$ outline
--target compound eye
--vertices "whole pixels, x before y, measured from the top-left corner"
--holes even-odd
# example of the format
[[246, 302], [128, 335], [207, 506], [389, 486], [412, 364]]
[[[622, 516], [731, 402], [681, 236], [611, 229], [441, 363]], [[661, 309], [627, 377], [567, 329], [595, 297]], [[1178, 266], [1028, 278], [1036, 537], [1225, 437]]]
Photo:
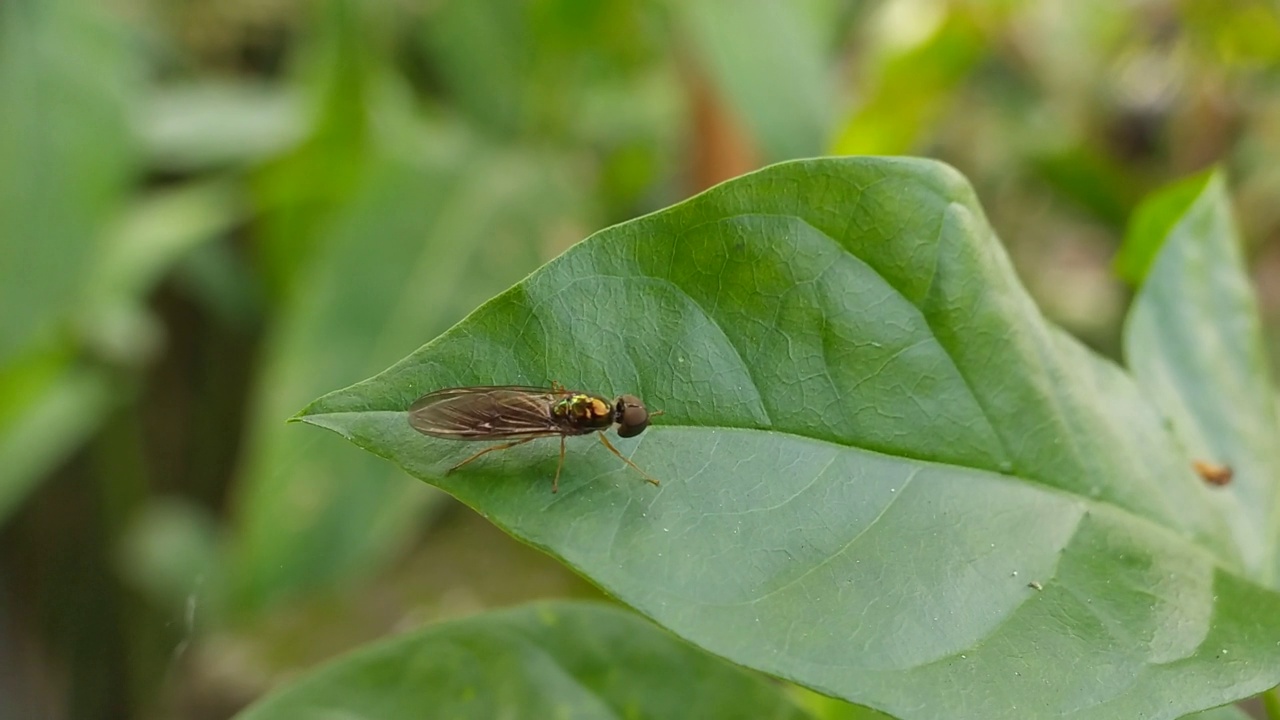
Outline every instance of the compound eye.
[[625, 395], [618, 398], [615, 406], [616, 420], [619, 424], [617, 432], [620, 437], [628, 438], [636, 436], [646, 429], [649, 423], [649, 413], [641, 401], [633, 396]]

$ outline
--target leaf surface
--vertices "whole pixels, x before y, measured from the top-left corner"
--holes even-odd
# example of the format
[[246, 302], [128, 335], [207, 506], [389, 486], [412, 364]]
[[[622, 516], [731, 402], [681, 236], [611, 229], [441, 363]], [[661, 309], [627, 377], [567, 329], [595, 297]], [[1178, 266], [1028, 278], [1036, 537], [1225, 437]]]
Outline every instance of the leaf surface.
[[557, 602], [537, 604], [432, 626], [339, 659], [265, 698], [239, 716], [240, 720], [268, 720], [305, 717], [379, 718], [591, 718], [763, 718], [777, 720], [803, 720], [809, 716], [793, 705], [779, 687], [694, 649], [631, 614], [601, 604]]
[[[1044, 716], [1173, 718], [1253, 694], [1280, 681], [1280, 596], [1248, 579], [1230, 525], [1156, 411], [1127, 374], [1047, 323], [1016, 279], [969, 186], [946, 165], [907, 159], [844, 158], [786, 163], [740, 178], [665, 211], [604, 230], [480, 308], [455, 328], [371, 380], [321, 398], [300, 414], [459, 497], [513, 535], [546, 550], [674, 633], [728, 659], [903, 718]], [[408, 426], [404, 410], [418, 395], [441, 386], [551, 383], [602, 393], [633, 393], [665, 412], [643, 436], [613, 443], [664, 484], [652, 488], [590, 438], [572, 438], [558, 495], [548, 493], [558, 456], [554, 439], [530, 443], [444, 474], [476, 446], [422, 437]]]
[[0, 6], [0, 123], [0, 273], [0, 369], [32, 346], [47, 346], [77, 305], [97, 251], [102, 227], [114, 217], [133, 178], [135, 157], [127, 116], [137, 69], [119, 27], [103, 19], [93, 4], [54, 0], [36, 3], [5, 3]]
[[[1125, 356], [1138, 383], [1170, 423], [1187, 459], [1231, 469], [1231, 483], [1210, 493], [1215, 510], [1230, 521], [1234, 541], [1249, 573], [1274, 586], [1280, 570], [1277, 548], [1280, 541], [1280, 430], [1256, 299], [1248, 281], [1223, 179], [1215, 175], [1179, 183], [1150, 199], [1138, 214], [1148, 226], [1166, 228], [1126, 323], [1124, 338]], [[1138, 235], [1130, 239], [1140, 247], [1150, 246], [1150, 237]]]

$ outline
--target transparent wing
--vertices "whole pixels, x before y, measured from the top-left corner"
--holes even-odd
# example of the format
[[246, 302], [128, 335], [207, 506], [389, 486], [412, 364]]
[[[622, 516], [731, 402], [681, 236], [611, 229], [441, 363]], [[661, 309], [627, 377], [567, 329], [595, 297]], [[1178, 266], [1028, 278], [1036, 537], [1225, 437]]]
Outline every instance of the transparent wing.
[[552, 418], [550, 410], [553, 403], [569, 394], [565, 391], [522, 386], [448, 388], [426, 394], [413, 403], [408, 410], [409, 424], [417, 431], [429, 436], [452, 439], [477, 440], [560, 435], [566, 432]]

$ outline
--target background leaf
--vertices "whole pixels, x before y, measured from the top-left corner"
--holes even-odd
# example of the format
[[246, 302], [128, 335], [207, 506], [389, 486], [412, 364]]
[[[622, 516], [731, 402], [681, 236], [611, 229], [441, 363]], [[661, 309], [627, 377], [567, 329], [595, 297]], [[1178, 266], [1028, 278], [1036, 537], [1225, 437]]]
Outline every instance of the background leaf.
[[148, 296], [172, 268], [190, 257], [200, 248], [228, 236], [236, 224], [245, 218], [244, 203], [228, 177], [156, 192], [135, 202], [105, 232], [93, 274], [82, 290], [85, 306], [77, 318], [84, 341], [101, 357], [110, 359], [121, 365], [141, 365], [155, 354], [163, 338], [147, 304]]
[[[831, 159], [778, 165], [726, 184], [674, 208], [602, 232], [478, 310], [462, 324], [372, 380], [326, 396], [301, 414], [452, 493], [521, 539], [545, 549], [677, 634], [724, 657], [900, 717], [988, 718], [1072, 712], [1080, 717], [1175, 716], [1248, 696], [1280, 679], [1278, 596], [1244, 578], [1226, 523], [1157, 414], [1126, 375], [1045, 322], [1014, 277], [968, 186], [945, 165], [911, 160]], [[404, 407], [425, 390], [444, 385], [551, 382], [602, 392], [634, 392], [668, 413], [646, 434], [621, 446], [665, 485], [653, 489], [593, 443], [575, 443], [557, 496], [545, 487], [557, 459], [552, 444], [529, 444], [445, 477], [442, 472], [474, 449], [419, 436], [405, 422]]]
[[296, 92], [283, 92], [278, 87], [207, 82], [203, 84], [166, 88], [155, 96], [142, 128], [145, 150], [155, 165], [171, 170], [220, 168], [226, 165], [260, 160], [274, 153], [282, 152], [302, 140], [303, 124]]
[[[491, 151], [477, 144], [464, 153], [409, 154], [405, 159], [379, 158], [349, 207], [338, 213], [317, 246], [321, 248], [286, 309], [266, 358], [239, 504], [240, 520], [234, 548], [238, 602], [245, 608], [259, 607], [285, 596], [371, 570], [403, 544], [424, 508], [437, 500], [424, 486], [404, 482], [401, 474], [343, 445], [300, 436], [281, 422], [306, 398], [342, 379], [370, 372], [412, 347], [419, 339], [442, 331], [478, 302], [538, 264], [542, 242], [577, 199], [564, 176], [556, 176], [554, 163]], [[498, 210], [484, 211], [498, 194], [505, 198]]]
[[1203, 173], [1180, 181], [1145, 199], [1135, 210], [1129, 221], [1124, 241], [1115, 258], [1114, 266], [1118, 275], [1136, 287], [1143, 283], [1152, 264], [1176, 223], [1181, 220], [1188, 207], [1204, 192], [1206, 184], [1213, 178], [1213, 173]]
[[[0, 371], [0, 523], [20, 503], [42, 478], [92, 435], [111, 407], [121, 405], [124, 387], [109, 362], [124, 367], [141, 367], [157, 353], [164, 336], [145, 301], [167, 271], [200, 247], [224, 236], [243, 213], [225, 178], [154, 193], [121, 210], [110, 222], [103, 218], [92, 271], [75, 287], [76, 305], [59, 318], [66, 327], [77, 329], [76, 337], [93, 358], [77, 358], [72, 336], [20, 357]], [[30, 236], [30, 244], [39, 245], [38, 236]]]
[[[68, 0], [43, 2], [8, 2], [0, 10], [0, 127], [0, 243], [0, 370], [29, 344], [47, 345], [77, 306], [100, 241], [99, 228], [117, 212], [135, 170], [132, 137], [126, 117], [136, 69], [119, 28], [99, 17], [96, 6]], [[91, 85], [83, 81], [91, 73], [95, 79]]]
[[1256, 302], [1243, 267], [1238, 238], [1222, 178], [1217, 175], [1176, 185], [1151, 201], [1149, 224], [1168, 228], [1125, 325], [1125, 354], [1137, 381], [1170, 423], [1186, 458], [1230, 467], [1235, 472], [1230, 484], [1209, 494], [1220, 513], [1232, 519], [1231, 532], [1248, 572], [1274, 587], [1280, 571], [1277, 549], [1280, 535], [1280, 424], [1270, 390], [1272, 386]]
[[[868, 73], [878, 81], [846, 121], [834, 143], [834, 152], [841, 154], [901, 154], [918, 145], [924, 132], [935, 125], [960, 86], [983, 58], [985, 40], [972, 12], [962, 7], [947, 9], [932, 32], [905, 47], [888, 48], [877, 62], [876, 71]], [[899, 31], [917, 34], [929, 25], [929, 18], [910, 18]], [[913, 92], [902, 92], [902, 88], [909, 85]]]
[[98, 368], [77, 366], [65, 353], [52, 352], [43, 354], [11, 365], [0, 377], [0, 452], [0, 523], [1, 525], [59, 460], [90, 436], [110, 407], [113, 395], [109, 375]]
[[780, 688], [688, 646], [629, 613], [598, 603], [547, 602], [432, 626], [337, 660], [267, 697], [237, 717], [242, 720], [327, 716], [393, 718], [494, 718], [498, 717], [565, 718], [627, 717], [632, 718], [769, 718], [799, 720], [809, 716], [790, 703]]
[[768, 159], [800, 157], [816, 154], [825, 146], [833, 112], [830, 103], [832, 81], [825, 70], [821, 6], [811, 2], [774, 3], [767, 0], [744, 0], [737, 2], [671, 3], [679, 27], [693, 40], [692, 47], [728, 102], [739, 112]]
[[95, 282], [108, 226], [117, 219], [134, 176], [136, 159], [128, 112], [137, 90], [137, 62], [129, 52], [121, 27], [102, 15], [97, 6], [72, 0], [52, 0], [45, 3], [6, 3], [0, 6], [0, 122], [0, 304], [0, 524], [51, 471], [93, 433], [117, 393], [104, 366], [76, 359], [78, 331], [109, 337], [110, 329], [83, 322], [83, 307], [92, 307], [86, 287]]
[[886, 715], [877, 711], [816, 693], [799, 686], [792, 686], [792, 693], [799, 705], [820, 720], [892, 720], [891, 716]]

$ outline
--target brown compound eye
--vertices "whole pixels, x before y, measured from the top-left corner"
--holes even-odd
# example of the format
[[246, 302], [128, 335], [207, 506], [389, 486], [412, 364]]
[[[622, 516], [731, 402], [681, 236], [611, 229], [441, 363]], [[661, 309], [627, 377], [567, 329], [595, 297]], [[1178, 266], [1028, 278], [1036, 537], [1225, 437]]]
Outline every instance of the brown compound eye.
[[640, 399], [632, 395], [622, 395], [615, 401], [615, 420], [619, 425], [617, 432], [620, 437], [627, 438], [635, 436], [643, 432], [649, 424], [649, 413]]

